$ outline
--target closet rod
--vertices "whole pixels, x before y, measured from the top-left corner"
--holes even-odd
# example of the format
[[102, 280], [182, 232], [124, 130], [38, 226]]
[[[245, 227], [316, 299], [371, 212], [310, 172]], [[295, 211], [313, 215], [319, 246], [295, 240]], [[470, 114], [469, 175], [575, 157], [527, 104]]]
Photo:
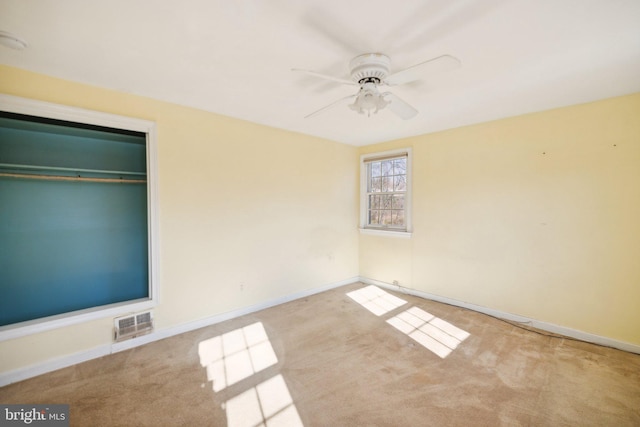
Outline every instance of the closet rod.
[[5, 177], [27, 179], [33, 179], [57, 181], [65, 181], [88, 182], [116, 183], [129, 184], [147, 183], [146, 179], [129, 179], [107, 178], [76, 177], [72, 176], [60, 176], [48, 175], [26, 174], [0, 173], [0, 177]]
[[124, 171], [108, 170], [86, 169], [73, 168], [65, 167], [43, 166], [32, 165], [4, 163], [0, 163], [0, 168], [15, 169], [29, 170], [58, 171], [81, 173], [85, 172], [92, 173], [96, 173], [116, 175], [134, 175], [138, 176], [147, 174], [144, 172], [136, 172]]

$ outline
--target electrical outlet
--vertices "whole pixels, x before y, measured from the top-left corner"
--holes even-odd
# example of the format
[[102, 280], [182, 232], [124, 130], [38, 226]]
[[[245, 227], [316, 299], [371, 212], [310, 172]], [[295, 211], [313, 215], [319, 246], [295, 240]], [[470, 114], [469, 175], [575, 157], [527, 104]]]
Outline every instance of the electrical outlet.
[[391, 283], [395, 286], [399, 286], [399, 282], [396, 280], [395, 280]]

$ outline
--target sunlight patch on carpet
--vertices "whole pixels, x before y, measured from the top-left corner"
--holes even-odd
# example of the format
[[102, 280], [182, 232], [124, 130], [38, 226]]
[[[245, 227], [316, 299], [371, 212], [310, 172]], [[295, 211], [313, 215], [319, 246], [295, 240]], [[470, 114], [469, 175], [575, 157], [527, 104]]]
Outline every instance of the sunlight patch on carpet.
[[259, 384], [228, 400], [225, 404], [228, 427], [253, 427], [257, 426], [276, 427], [304, 427], [282, 375], [278, 375]]
[[213, 382], [213, 390], [217, 392], [277, 363], [277, 357], [261, 322], [252, 324], [200, 342], [198, 351], [201, 365], [206, 368], [208, 380]]
[[442, 358], [446, 358], [451, 352], [457, 348], [460, 343], [470, 336], [469, 333], [417, 307], [411, 307], [411, 308], [387, 320], [388, 323], [407, 335], [429, 350]]
[[407, 303], [407, 302], [373, 285], [372, 285], [347, 293], [346, 295], [377, 316], [383, 315]]

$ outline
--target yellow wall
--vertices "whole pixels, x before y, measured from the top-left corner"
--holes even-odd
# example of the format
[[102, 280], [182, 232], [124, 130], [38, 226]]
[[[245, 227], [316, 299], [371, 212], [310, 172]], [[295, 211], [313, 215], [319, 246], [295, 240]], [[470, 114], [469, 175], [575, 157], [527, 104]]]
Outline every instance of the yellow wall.
[[[88, 86], [0, 66], [0, 93], [156, 121], [158, 137], [159, 207], [161, 302], [154, 312], [157, 329], [163, 329], [358, 276], [357, 191], [357, 148], [158, 101]], [[12, 340], [0, 342], [0, 373], [101, 346], [111, 342], [113, 319], [107, 318]]]
[[407, 287], [635, 344], [640, 344], [640, 93], [592, 103], [516, 117], [362, 148], [360, 154], [402, 147], [413, 147], [413, 202], [414, 234], [410, 240], [360, 235], [360, 275], [390, 283], [394, 280]]
[[[359, 275], [387, 282], [398, 280], [403, 286], [640, 345], [640, 94], [523, 116], [371, 146], [357, 148], [132, 95], [102, 89], [0, 66], [0, 93], [8, 94], [155, 121], [158, 126], [159, 206], [161, 304], [154, 310], [157, 328], [164, 329]], [[358, 154], [408, 146], [413, 147], [413, 238], [407, 240], [358, 234]], [[107, 318], [0, 343], [0, 374], [111, 343], [112, 319]]]

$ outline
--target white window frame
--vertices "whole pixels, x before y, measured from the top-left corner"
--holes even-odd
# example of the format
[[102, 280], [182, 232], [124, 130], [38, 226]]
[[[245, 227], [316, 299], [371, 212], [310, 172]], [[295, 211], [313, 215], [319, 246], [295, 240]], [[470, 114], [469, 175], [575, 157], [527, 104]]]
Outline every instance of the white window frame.
[[114, 128], [146, 133], [148, 224], [149, 293], [147, 298], [106, 305], [18, 323], [0, 327], [0, 342], [32, 334], [106, 317], [114, 317], [133, 312], [148, 310], [158, 305], [160, 287], [159, 283], [158, 204], [157, 177], [157, 157], [156, 124], [150, 121], [110, 114], [13, 96], [0, 94], [0, 110], [14, 113]]
[[[393, 237], [410, 238], [412, 235], [412, 168], [412, 149], [410, 147], [400, 149], [364, 154], [360, 156], [360, 233]], [[405, 203], [405, 229], [378, 227], [369, 226], [367, 223], [368, 204], [367, 189], [368, 182], [367, 169], [367, 161], [375, 158], [400, 156], [406, 154], [407, 158], [406, 180]]]

